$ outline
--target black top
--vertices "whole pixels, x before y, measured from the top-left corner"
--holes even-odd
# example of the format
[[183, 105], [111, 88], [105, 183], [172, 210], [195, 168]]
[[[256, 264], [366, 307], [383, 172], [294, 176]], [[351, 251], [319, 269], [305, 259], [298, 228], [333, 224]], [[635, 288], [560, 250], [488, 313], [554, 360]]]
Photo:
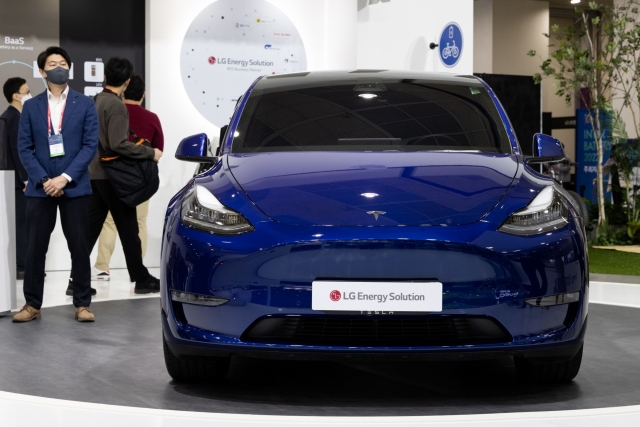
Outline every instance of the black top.
[[28, 174], [21, 161], [18, 152], [18, 132], [21, 113], [14, 107], [10, 105], [4, 113], [0, 117], [5, 120], [7, 130], [9, 147], [8, 166], [8, 170], [15, 170], [15, 188], [21, 191], [24, 187], [24, 183], [28, 180]]

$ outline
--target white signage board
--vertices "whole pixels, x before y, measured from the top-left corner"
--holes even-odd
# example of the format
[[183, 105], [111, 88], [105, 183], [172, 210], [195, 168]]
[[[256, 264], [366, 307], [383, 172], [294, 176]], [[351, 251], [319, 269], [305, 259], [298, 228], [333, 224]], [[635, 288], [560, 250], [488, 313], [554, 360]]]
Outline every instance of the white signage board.
[[180, 54], [180, 63], [182, 80], [189, 98], [198, 111], [210, 122], [219, 127], [228, 124], [238, 99], [258, 76], [303, 71], [307, 68], [306, 53], [300, 36], [294, 24], [285, 14], [272, 4], [264, 0], [218, 0], [201, 11], [189, 26], [183, 42]]
[[313, 281], [312, 286], [312, 309], [323, 311], [366, 311], [405, 312], [442, 312], [442, 283], [436, 282], [376, 282], [354, 281]]

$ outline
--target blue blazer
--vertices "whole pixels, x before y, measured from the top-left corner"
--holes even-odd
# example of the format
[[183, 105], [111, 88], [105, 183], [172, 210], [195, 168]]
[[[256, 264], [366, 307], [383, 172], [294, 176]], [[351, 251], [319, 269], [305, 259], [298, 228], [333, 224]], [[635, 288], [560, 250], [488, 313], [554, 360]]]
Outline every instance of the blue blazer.
[[28, 174], [28, 183], [26, 195], [32, 197], [48, 197], [39, 181], [46, 176], [53, 178], [65, 173], [73, 179], [63, 190], [66, 197], [76, 197], [90, 195], [92, 192], [89, 178], [88, 167], [95, 155], [99, 136], [98, 118], [95, 104], [92, 99], [69, 88], [68, 98], [65, 107], [61, 132], [63, 139], [65, 155], [58, 157], [50, 157], [47, 120], [48, 100], [46, 91], [25, 102], [20, 120], [18, 139], [18, 146], [20, 158]]

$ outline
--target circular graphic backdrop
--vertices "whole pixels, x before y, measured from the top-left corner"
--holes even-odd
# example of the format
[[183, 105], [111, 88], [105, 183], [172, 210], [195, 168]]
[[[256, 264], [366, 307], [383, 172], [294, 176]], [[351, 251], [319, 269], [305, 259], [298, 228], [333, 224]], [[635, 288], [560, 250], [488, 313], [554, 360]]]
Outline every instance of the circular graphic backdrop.
[[238, 99], [258, 76], [294, 72], [306, 70], [306, 53], [298, 31], [286, 15], [266, 0], [249, 0], [241, 2], [230, 0], [219, 0], [207, 7], [194, 19], [187, 32], [183, 41], [180, 59], [182, 80], [186, 91], [191, 101], [200, 113], [213, 124], [220, 127], [228, 123]]
[[442, 32], [439, 43], [439, 48], [440, 58], [443, 64], [447, 67], [454, 67], [459, 61], [462, 55], [463, 47], [463, 37], [461, 28], [457, 23], [451, 22], [445, 26]]

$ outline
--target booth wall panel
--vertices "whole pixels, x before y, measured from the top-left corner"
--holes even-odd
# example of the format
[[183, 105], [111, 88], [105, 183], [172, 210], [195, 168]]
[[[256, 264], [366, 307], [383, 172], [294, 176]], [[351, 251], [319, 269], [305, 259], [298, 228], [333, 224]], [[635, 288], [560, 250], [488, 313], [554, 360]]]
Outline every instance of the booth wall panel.
[[0, 173], [0, 200], [4, 201], [0, 206], [0, 313], [16, 308], [16, 254], [15, 209], [15, 175], [14, 171], [2, 170]]
[[[162, 123], [165, 136], [165, 151], [160, 163], [161, 186], [158, 192], [151, 200], [148, 223], [149, 243], [145, 262], [148, 267], [160, 266], [160, 240], [165, 210], [169, 200], [193, 175], [197, 164], [177, 161], [173, 156], [180, 140], [189, 135], [205, 132], [214, 144], [218, 143], [219, 128], [208, 121], [196, 110], [183, 87], [180, 66], [180, 50], [186, 32], [194, 18], [206, 7], [211, 4], [212, 0], [192, 0], [188, 2], [177, 2], [173, 0], [146, 0], [150, 26], [148, 43], [149, 59], [147, 90], [149, 103], [147, 107], [158, 115]], [[357, 0], [328, 0], [310, 1], [288, 0], [267, 0], [286, 14], [295, 25], [301, 37], [306, 51], [308, 68], [312, 70], [355, 69]]]
[[[437, 71], [468, 75], [473, 73], [474, 40], [474, 2], [470, 0], [450, 0], [446, 1], [430, 0], [395, 0], [370, 4], [365, 0], [359, 0], [358, 5], [357, 28], [357, 67], [363, 69], [380, 69], [426, 71]], [[430, 43], [439, 43], [440, 36], [446, 25], [451, 22], [456, 22], [462, 29], [464, 42], [461, 58], [457, 65], [451, 68], [446, 67], [440, 62], [438, 49], [433, 50], [428, 47]]]

